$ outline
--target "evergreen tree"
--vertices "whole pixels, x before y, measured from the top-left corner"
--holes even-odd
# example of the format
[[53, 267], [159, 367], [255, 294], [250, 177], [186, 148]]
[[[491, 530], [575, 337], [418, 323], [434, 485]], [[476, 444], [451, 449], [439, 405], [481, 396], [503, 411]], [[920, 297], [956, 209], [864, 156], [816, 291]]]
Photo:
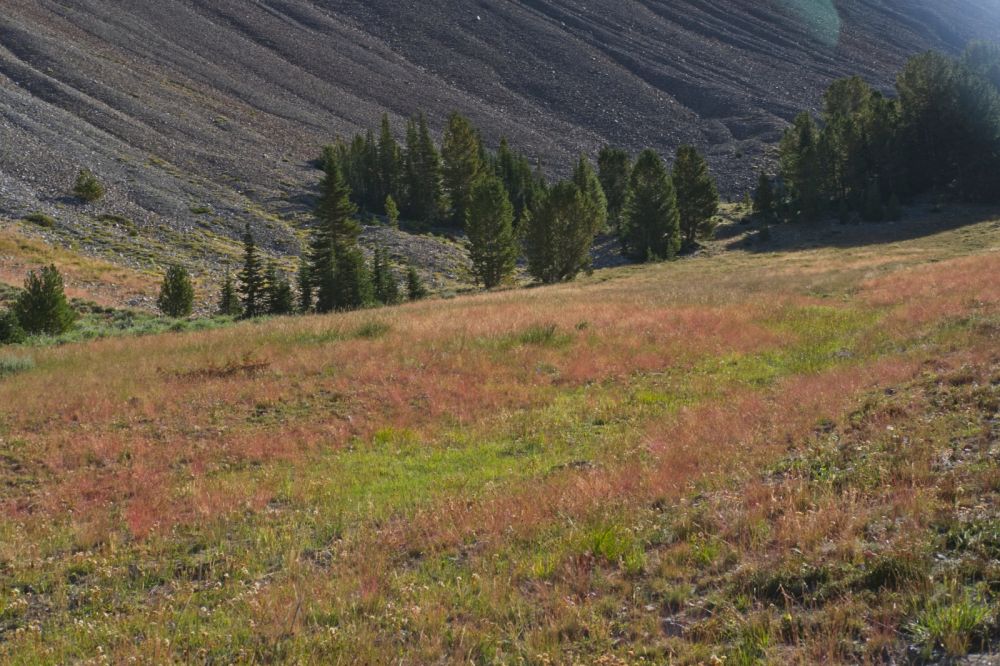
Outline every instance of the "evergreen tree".
[[242, 312], [242, 307], [233, 282], [229, 269], [227, 268], [224, 278], [223, 284], [220, 290], [220, 295], [217, 310], [217, 314], [223, 316], [239, 316]]
[[405, 160], [406, 201], [405, 210], [408, 218], [425, 223], [433, 223], [441, 219], [445, 200], [443, 188], [443, 180], [441, 158], [435, 146], [423, 114], [419, 114], [416, 120], [409, 122], [407, 130], [407, 147]]
[[628, 194], [622, 216], [623, 241], [627, 252], [634, 260], [667, 259], [673, 258], [679, 250], [681, 241], [676, 194], [671, 179], [663, 162], [654, 150], [647, 149], [640, 154], [631, 173]]
[[85, 202], [90, 203], [94, 202], [104, 197], [106, 191], [103, 185], [93, 173], [87, 169], [81, 169], [75, 182], [73, 193], [80, 199]]
[[367, 268], [364, 256], [356, 245], [337, 249], [335, 257], [334, 308], [338, 310], [354, 310], [365, 307], [373, 303], [374, 297], [370, 273]]
[[513, 273], [518, 253], [517, 241], [513, 228], [513, 207], [501, 181], [494, 177], [484, 177], [473, 188], [470, 207], [467, 212], [466, 230], [469, 241], [473, 272], [480, 283], [488, 290], [498, 286]]
[[63, 278], [55, 266], [51, 265], [37, 271], [29, 271], [24, 284], [24, 289], [19, 295], [14, 305], [13, 309], [20, 327], [28, 334], [38, 334], [59, 335], [71, 329], [77, 317], [76, 313], [72, 310], [65, 295]]
[[443, 172], [445, 189], [451, 205], [450, 219], [451, 225], [460, 228], [464, 226], [471, 199], [473, 187], [482, 174], [483, 166], [480, 155], [480, 140], [471, 122], [466, 118], [457, 113], [452, 113], [449, 118], [447, 127], [444, 133], [441, 153], [444, 165]]
[[158, 307], [166, 316], [174, 318], [182, 318], [187, 317], [193, 312], [194, 290], [191, 278], [186, 269], [179, 265], [175, 265], [168, 268], [162, 284], [157, 303]]
[[615, 230], [620, 229], [621, 215], [627, 196], [631, 170], [631, 163], [628, 153], [623, 149], [606, 146], [600, 152], [598, 159], [599, 178], [607, 200], [608, 220]]
[[811, 114], [804, 112], [796, 117], [792, 127], [787, 130], [779, 146], [782, 177], [799, 217], [810, 221], [818, 218], [822, 209], [823, 168], [820, 149], [820, 136]]
[[589, 226], [591, 235], [595, 236], [604, 230], [607, 223], [608, 209], [606, 196], [599, 179], [590, 162], [585, 156], [581, 155], [575, 168], [572, 179], [574, 183], [583, 195], [586, 203], [586, 222]]
[[880, 189], [877, 183], [873, 182], [869, 184], [865, 194], [865, 200], [862, 215], [866, 222], [878, 222], [883, 220], [885, 214], [885, 210]]
[[271, 315], [280, 316], [292, 314], [295, 308], [294, 297], [291, 286], [287, 278], [279, 272], [277, 264], [273, 261], [268, 263], [266, 273], [266, 297], [265, 302], [267, 314]]
[[19, 344], [24, 342], [27, 337], [26, 333], [21, 326], [15, 313], [13, 310], [8, 309], [0, 313], [0, 344]]
[[265, 314], [265, 290], [266, 286], [262, 272], [261, 258], [249, 225], [247, 224], [244, 236], [244, 258], [242, 270], [239, 274], [239, 291], [244, 318], [255, 318]]
[[388, 255], [383, 249], [376, 249], [373, 255], [372, 264], [371, 280], [374, 292], [374, 297], [377, 302], [386, 305], [392, 305], [398, 303], [400, 299], [398, 284], [392, 270]]
[[572, 181], [565, 181], [553, 186], [536, 206], [536, 210], [525, 218], [523, 230], [524, 247], [530, 273], [545, 284], [571, 280], [580, 272], [589, 269], [591, 260], [590, 250], [594, 239], [593, 222], [588, 216], [592, 213], [588, 199]]
[[386, 197], [384, 206], [389, 226], [397, 229], [399, 225], [399, 218], [400, 212], [395, 199], [390, 195]]
[[399, 195], [403, 169], [402, 153], [398, 143], [393, 135], [388, 114], [384, 114], [382, 118], [378, 148], [379, 170], [379, 188], [378, 195], [380, 204], [384, 207], [379, 211], [388, 214], [387, 206], [392, 197]]
[[305, 257], [300, 260], [297, 278], [299, 294], [299, 310], [303, 313], [308, 313], [313, 309], [314, 293], [314, 288], [309, 265], [308, 257]]
[[414, 266], [410, 265], [407, 270], [407, 293], [409, 300], [413, 301], [420, 300], [428, 296], [428, 291]]
[[753, 213], [759, 216], [766, 221], [771, 219], [774, 215], [775, 211], [775, 197], [771, 179], [765, 172], [760, 172], [758, 180], [758, 184], [754, 194], [753, 203]]
[[682, 244], [692, 248], [698, 239], [709, 236], [715, 227], [714, 219], [719, 207], [719, 197], [716, 184], [703, 157], [691, 146], [681, 146], [678, 150], [672, 174], [672, 180], [676, 194]]
[[312, 288], [315, 292], [316, 310], [322, 314], [342, 307], [339, 294], [338, 255], [355, 250], [361, 229], [354, 217], [357, 209], [350, 199], [350, 190], [338, 167], [335, 166], [327, 171], [321, 186], [321, 195], [315, 210], [317, 225], [313, 232], [308, 254], [308, 271]]
[[514, 209], [515, 226], [519, 226], [525, 212], [533, 206], [543, 188], [542, 184], [533, 172], [531, 165], [527, 158], [512, 151], [505, 136], [501, 140], [495, 162], [494, 173], [500, 178], [504, 185]]
[[891, 221], [899, 221], [902, 217], [902, 207], [898, 196], [894, 192], [890, 197], [885, 210], [885, 218]]

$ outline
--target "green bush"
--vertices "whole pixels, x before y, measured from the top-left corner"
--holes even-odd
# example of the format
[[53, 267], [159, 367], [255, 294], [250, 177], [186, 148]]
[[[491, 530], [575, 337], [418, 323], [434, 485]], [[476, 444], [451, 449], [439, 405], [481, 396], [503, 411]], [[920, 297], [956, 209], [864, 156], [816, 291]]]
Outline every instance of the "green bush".
[[39, 212], [34, 212], [22, 218], [26, 221], [46, 228], [51, 228], [55, 226], [56, 220], [52, 217], [46, 214]]
[[64, 290], [63, 278], [53, 264], [38, 271], [30, 271], [26, 279], [23, 292], [19, 295], [14, 307], [14, 312], [21, 327], [29, 334], [42, 334], [57, 335], [67, 332], [73, 325], [77, 316], [68, 303]]
[[166, 315], [173, 318], [181, 318], [189, 316], [193, 312], [194, 290], [190, 276], [185, 268], [176, 265], [170, 267], [166, 273], [161, 288], [157, 303], [160, 310]]
[[104, 197], [106, 191], [103, 185], [91, 171], [87, 169], [82, 169], [79, 173], [76, 180], [73, 191], [78, 198], [88, 203], [91, 203]]
[[0, 344], [18, 344], [24, 342], [26, 335], [15, 313], [10, 310], [5, 310], [0, 316]]

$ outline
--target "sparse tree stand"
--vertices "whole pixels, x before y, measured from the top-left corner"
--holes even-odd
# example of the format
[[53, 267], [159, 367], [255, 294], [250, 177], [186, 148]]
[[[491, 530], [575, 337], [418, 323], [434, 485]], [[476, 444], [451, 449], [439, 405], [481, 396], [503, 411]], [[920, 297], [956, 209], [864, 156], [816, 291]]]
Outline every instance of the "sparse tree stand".
[[428, 291], [415, 267], [409, 266], [407, 270], [407, 293], [409, 300], [414, 301], [423, 299], [428, 296]]
[[39, 334], [58, 335], [66, 332], [72, 328], [77, 316], [70, 306], [65, 295], [63, 278], [55, 266], [51, 265], [36, 271], [29, 272], [24, 284], [24, 289], [19, 296], [14, 306], [14, 311], [21, 328], [29, 334]]
[[548, 284], [571, 280], [590, 266], [590, 251], [594, 237], [593, 220], [587, 218], [591, 209], [586, 197], [572, 181], [564, 181], [554, 186], [547, 194], [534, 213], [525, 219], [524, 248], [528, 261], [529, 272], [537, 279]]
[[707, 163], [693, 146], [682, 146], [678, 149], [672, 175], [672, 179], [676, 194], [682, 243], [684, 247], [693, 248], [698, 240], [710, 236], [715, 227], [714, 219], [719, 207], [719, 197], [716, 183], [709, 171]]
[[244, 260], [242, 269], [238, 277], [240, 283], [239, 292], [241, 300], [243, 318], [253, 318], [261, 316], [266, 313], [264, 298], [265, 294], [265, 286], [261, 258], [249, 226], [247, 224], [244, 237]]
[[663, 162], [655, 151], [648, 149], [640, 154], [631, 175], [629, 189], [622, 219], [622, 239], [628, 253], [634, 260], [643, 261], [674, 258], [680, 247], [680, 219], [675, 191], [671, 179]]
[[169, 317], [176, 318], [188, 317], [193, 312], [194, 296], [194, 290], [190, 275], [184, 267], [178, 265], [174, 265], [169, 267], [164, 277], [157, 302], [158, 307], [162, 313]]
[[81, 169], [78, 174], [73, 191], [75, 195], [84, 202], [91, 203], [103, 198], [106, 192], [104, 186], [90, 170], [86, 169]]
[[227, 268], [224, 278], [223, 284], [220, 290], [220, 296], [217, 310], [217, 314], [221, 316], [230, 316], [234, 317], [239, 316], [242, 312], [242, 306], [230, 273]]
[[504, 282], [514, 271], [518, 254], [517, 240], [513, 228], [514, 210], [502, 182], [493, 176], [481, 179], [473, 188], [470, 207], [467, 213], [466, 230], [469, 242], [473, 272], [480, 283], [487, 289], [495, 288]]

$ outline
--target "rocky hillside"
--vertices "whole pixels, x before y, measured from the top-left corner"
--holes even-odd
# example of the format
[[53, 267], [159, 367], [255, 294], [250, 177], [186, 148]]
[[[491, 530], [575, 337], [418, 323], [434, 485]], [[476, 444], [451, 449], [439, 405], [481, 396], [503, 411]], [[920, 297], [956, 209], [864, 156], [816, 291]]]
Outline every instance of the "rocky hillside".
[[[502, 2], [425, 0], [4, 0], [0, 20], [0, 216], [16, 219], [38, 210], [56, 219], [55, 235], [128, 256], [181, 246], [188, 256], [219, 256], [248, 220], [278, 252], [298, 248], [293, 222], [304, 207], [317, 174], [308, 166], [322, 142], [373, 125], [386, 109], [398, 123], [417, 110], [426, 110], [436, 128], [452, 108], [472, 116], [492, 144], [504, 134], [555, 174], [579, 151], [594, 151], [605, 142], [672, 151], [680, 142], [693, 142], [707, 150], [728, 194], [742, 193], [763, 159], [764, 148], [797, 110], [813, 103], [833, 77], [856, 72], [885, 87], [906, 56], [928, 48], [957, 51], [970, 39], [1000, 34], [1000, 12], [990, 0], [838, 0], [835, 6], [827, 0], [517, 0]], [[111, 188], [111, 196], [94, 207], [81, 207], [66, 197], [77, 169], [91, 167]]]

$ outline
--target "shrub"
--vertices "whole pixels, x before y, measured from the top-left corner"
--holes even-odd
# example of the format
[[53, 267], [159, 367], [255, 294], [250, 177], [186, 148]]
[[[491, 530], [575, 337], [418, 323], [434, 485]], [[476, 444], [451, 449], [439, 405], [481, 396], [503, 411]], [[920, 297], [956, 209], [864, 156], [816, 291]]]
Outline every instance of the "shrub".
[[157, 303], [158, 307], [165, 315], [175, 318], [181, 318], [189, 316], [193, 309], [194, 291], [190, 276], [184, 267], [175, 265], [170, 267], [166, 273], [161, 288]]
[[82, 169], [78, 174], [73, 191], [78, 198], [88, 203], [91, 203], [104, 197], [106, 191], [103, 185], [92, 172], [87, 169]]
[[26, 339], [26, 335], [15, 313], [11, 310], [7, 310], [0, 314], [0, 344], [18, 344], [22, 342]]
[[76, 319], [76, 314], [70, 307], [64, 292], [64, 283], [61, 275], [53, 264], [38, 271], [30, 271], [24, 284], [24, 290], [19, 296], [14, 307], [14, 312], [22, 328], [29, 334], [43, 334], [58, 335], [69, 331]]
[[52, 217], [46, 214], [39, 212], [34, 212], [22, 218], [27, 222], [30, 222], [46, 228], [51, 228], [55, 226], [56, 220]]

